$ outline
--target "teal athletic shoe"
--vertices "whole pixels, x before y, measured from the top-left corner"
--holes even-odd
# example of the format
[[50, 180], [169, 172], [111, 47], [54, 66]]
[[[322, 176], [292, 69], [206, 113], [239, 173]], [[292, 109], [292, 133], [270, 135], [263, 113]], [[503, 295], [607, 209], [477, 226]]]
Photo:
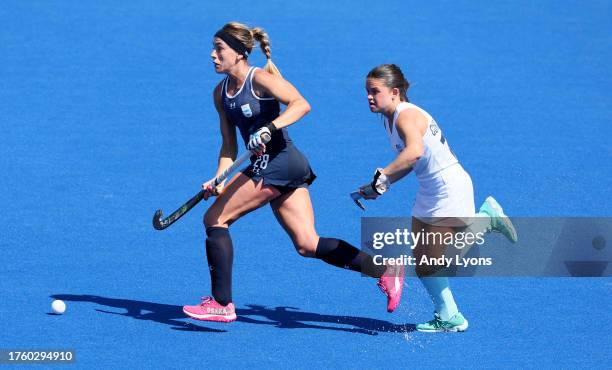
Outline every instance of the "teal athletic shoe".
[[456, 314], [447, 321], [442, 320], [437, 312], [434, 312], [434, 319], [428, 322], [416, 325], [416, 330], [422, 332], [462, 332], [468, 329], [468, 322], [459, 311], [457, 314]]
[[513, 243], [516, 243], [518, 239], [517, 233], [510, 219], [504, 214], [503, 209], [495, 199], [491, 196], [488, 196], [485, 201], [480, 208], [480, 212], [483, 212], [487, 214], [491, 217], [491, 228], [493, 231], [500, 232]]

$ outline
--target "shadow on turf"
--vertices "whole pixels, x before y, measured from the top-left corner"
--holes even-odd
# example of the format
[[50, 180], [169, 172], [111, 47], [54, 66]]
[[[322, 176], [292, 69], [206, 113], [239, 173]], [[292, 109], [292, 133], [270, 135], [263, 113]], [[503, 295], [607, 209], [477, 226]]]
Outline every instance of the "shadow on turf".
[[96, 311], [104, 313], [125, 316], [140, 320], [148, 320], [172, 326], [172, 329], [184, 331], [221, 332], [227, 331], [209, 328], [197, 325], [190, 322], [185, 322], [177, 319], [184, 319], [185, 315], [182, 311], [182, 307], [178, 306], [133, 300], [110, 298], [93, 295], [85, 295], [57, 294], [50, 297], [54, 299], [59, 299], [70, 302], [90, 302], [109, 307], [126, 310], [123, 312], [118, 312], [96, 309]]
[[[291, 307], [280, 307], [270, 308], [259, 305], [247, 305], [248, 308], [238, 308], [236, 312], [238, 316], [237, 321], [246, 323], [262, 325], [269, 325], [284, 329], [309, 329], [330, 330], [357, 333], [377, 336], [379, 332], [395, 333], [410, 332], [415, 330], [415, 326], [411, 324], [398, 325], [382, 320], [360, 317], [328, 315], [299, 311], [299, 309]], [[55, 294], [50, 298], [73, 302], [89, 302], [109, 307], [125, 310], [125, 312], [118, 312], [96, 309], [99, 312], [129, 317], [140, 320], [148, 320], [172, 326], [173, 330], [212, 332], [226, 332], [226, 330], [221, 330], [205, 327], [181, 320], [186, 318], [180, 306], [133, 300], [112, 298], [90, 295]], [[267, 320], [258, 319], [254, 317], [260, 317]]]
[[[284, 329], [303, 328], [332, 330], [350, 332], [372, 335], [376, 335], [380, 332], [397, 333], [410, 332], [415, 330], [415, 325], [411, 324], [395, 324], [382, 320], [360, 317], [328, 315], [301, 311], [297, 308], [289, 307], [280, 307], [270, 308], [259, 305], [247, 305], [248, 309], [237, 309], [238, 321], [256, 324], [272, 325]], [[267, 318], [267, 321], [257, 320], [252, 316]], [[339, 326], [319, 325], [321, 324], [330, 324]]]

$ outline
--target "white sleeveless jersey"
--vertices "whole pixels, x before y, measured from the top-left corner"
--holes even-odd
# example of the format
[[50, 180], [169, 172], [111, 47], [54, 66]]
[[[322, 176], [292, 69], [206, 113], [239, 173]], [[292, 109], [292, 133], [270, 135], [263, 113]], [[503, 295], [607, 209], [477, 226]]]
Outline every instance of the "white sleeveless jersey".
[[396, 126], [397, 119], [399, 115], [403, 110], [412, 108], [416, 109], [420, 112], [427, 118], [428, 124], [427, 130], [423, 137], [424, 153], [417, 162], [413, 165], [413, 169], [419, 181], [427, 179], [439, 172], [457, 163], [457, 159], [450, 149], [448, 143], [434, 119], [426, 111], [411, 103], [405, 102], [401, 102], [396, 108], [391, 126], [385, 116], [384, 120], [385, 128], [389, 138], [392, 148], [399, 154], [405, 147], [405, 143], [399, 135]]

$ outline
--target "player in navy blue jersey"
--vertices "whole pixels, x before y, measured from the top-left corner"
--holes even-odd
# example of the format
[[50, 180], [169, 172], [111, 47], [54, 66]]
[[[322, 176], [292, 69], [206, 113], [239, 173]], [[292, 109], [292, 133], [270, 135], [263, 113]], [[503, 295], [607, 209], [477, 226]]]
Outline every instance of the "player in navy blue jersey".
[[[392, 312], [399, 304], [403, 282], [403, 271], [400, 267], [375, 265], [371, 257], [343, 240], [320, 237], [315, 230], [313, 210], [308, 189], [315, 177], [307, 159], [298, 149], [288, 135], [287, 127], [296, 122], [310, 111], [310, 106], [293, 85], [284, 79], [271, 60], [270, 44], [267, 33], [261, 28], [249, 28], [242, 24], [233, 22], [225, 25], [214, 35], [211, 57], [216, 73], [227, 75], [213, 90], [214, 103], [219, 115], [222, 144], [219, 155], [217, 175], [232, 164], [238, 152], [236, 127], [248, 150], [254, 151], [250, 165], [227, 183], [214, 188], [211, 182], [204, 183], [205, 198], [212, 196], [218, 197], [203, 217], [206, 230], [206, 251], [211, 278], [212, 296], [204, 298], [200, 304], [183, 307], [185, 314], [199, 320], [230, 322], [236, 319], [231, 290], [233, 250], [229, 227], [242, 216], [266, 204], [270, 205], [278, 221], [289, 235], [300, 256], [320, 259], [332, 265], [361, 272], [369, 276], [379, 278], [378, 285], [387, 296], [387, 311]], [[256, 41], [268, 60], [263, 69], [249, 66], [248, 59]], [[268, 135], [272, 138], [267, 144], [262, 138]], [[281, 111], [280, 104], [286, 105], [285, 111]]]

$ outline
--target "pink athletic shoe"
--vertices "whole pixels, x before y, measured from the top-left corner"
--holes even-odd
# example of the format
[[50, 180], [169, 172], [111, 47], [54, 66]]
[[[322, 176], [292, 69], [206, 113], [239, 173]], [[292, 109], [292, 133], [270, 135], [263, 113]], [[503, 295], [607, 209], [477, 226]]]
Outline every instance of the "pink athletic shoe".
[[188, 316], [194, 319], [198, 320], [220, 322], [232, 322], [236, 320], [235, 307], [233, 303], [229, 303], [226, 307], [220, 304], [211, 297], [202, 297], [202, 301], [200, 304], [193, 306], [183, 306], [183, 312]]
[[396, 309], [400, 302], [403, 288], [404, 272], [405, 267], [403, 266], [388, 266], [384, 274], [380, 278], [377, 284], [379, 287], [387, 297], [387, 311], [390, 313]]

